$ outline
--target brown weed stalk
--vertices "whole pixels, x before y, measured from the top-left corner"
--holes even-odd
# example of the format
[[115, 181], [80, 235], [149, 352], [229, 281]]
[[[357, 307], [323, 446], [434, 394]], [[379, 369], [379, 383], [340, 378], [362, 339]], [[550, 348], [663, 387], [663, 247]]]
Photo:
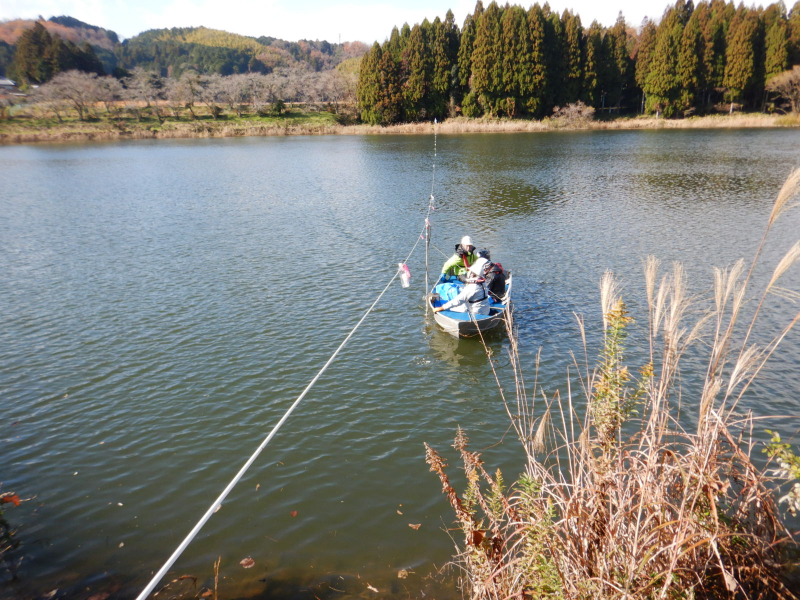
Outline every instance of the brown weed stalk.
[[[462, 568], [464, 590], [471, 599], [544, 598], [662, 599], [667, 598], [796, 598], [782, 578], [787, 549], [795, 544], [775, 501], [776, 489], [767, 472], [753, 463], [753, 416], [736, 412], [740, 400], [785, 336], [800, 318], [800, 312], [766, 346], [756, 346], [750, 339], [768, 293], [796, 299], [798, 293], [777, 287], [780, 278], [794, 262], [800, 261], [800, 246], [794, 246], [778, 264], [767, 287], [756, 299], [753, 317], [739, 324], [760, 246], [748, 271], [743, 261], [716, 271], [712, 298], [706, 303], [689, 295], [684, 270], [679, 263], [659, 279], [659, 262], [650, 256], [645, 263], [650, 359], [633, 374], [625, 362], [624, 344], [630, 319], [613, 275], [608, 272], [601, 281], [604, 341], [598, 364], [590, 370], [583, 319], [577, 317], [585, 351], [581, 360], [573, 356], [582, 389], [548, 398], [537, 382], [526, 392], [513, 320], [509, 314], [510, 361], [515, 377], [516, 403], [502, 396], [526, 456], [525, 474], [506, 491], [499, 472], [492, 478], [485, 470], [479, 455], [467, 450], [466, 435], [459, 429], [455, 445], [466, 468], [468, 484], [462, 497], [450, 485], [442, 458], [426, 445], [426, 459], [440, 478], [465, 536], [457, 562]], [[688, 347], [701, 338], [707, 351], [704, 382], [690, 404], [698, 411], [690, 429], [677, 416], [689, 403], [680, 383], [681, 364]], [[800, 189], [800, 171], [793, 172], [780, 192], [767, 227], [767, 234], [778, 216], [790, 206]], [[579, 395], [585, 400], [586, 412], [580, 417], [575, 405]]]

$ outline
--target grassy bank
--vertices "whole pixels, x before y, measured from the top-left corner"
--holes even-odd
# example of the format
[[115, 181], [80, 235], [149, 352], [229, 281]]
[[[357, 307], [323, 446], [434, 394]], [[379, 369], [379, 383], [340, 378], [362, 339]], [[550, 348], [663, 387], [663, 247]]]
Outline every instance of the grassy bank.
[[279, 116], [254, 116], [240, 117], [224, 115], [215, 120], [208, 115], [192, 119], [184, 117], [179, 119], [171, 118], [160, 120], [150, 115], [145, 116], [140, 120], [131, 117], [115, 118], [111, 116], [103, 116], [80, 121], [76, 115], [68, 114], [60, 120], [54, 117], [17, 116], [0, 122], [0, 144], [44, 142], [62, 142], [127, 139], [155, 139], [291, 135], [335, 134], [343, 127], [337, 123], [335, 114], [327, 112], [314, 112], [292, 109]]
[[[96, 140], [192, 138], [260, 136], [311, 135], [417, 134], [432, 132], [433, 125], [428, 122], [410, 123], [387, 126], [355, 125], [341, 125], [342, 119], [329, 112], [318, 112], [294, 108], [279, 116], [245, 116], [223, 115], [216, 119], [206, 116], [190, 119], [186, 117], [159, 119], [149, 115], [140, 120], [130, 117], [117, 118], [110, 116], [102, 116], [82, 121], [72, 114], [57, 118], [22, 115], [0, 121], [0, 144], [89, 141]], [[501, 119], [469, 119], [461, 117], [447, 120], [438, 125], [438, 132], [442, 134], [520, 132], [567, 130], [734, 128], [800, 127], [800, 118], [792, 116], [779, 116], [759, 114], [736, 114], [697, 117], [672, 120], [649, 117], [624, 117], [589, 120], [545, 119], [541, 121]]]

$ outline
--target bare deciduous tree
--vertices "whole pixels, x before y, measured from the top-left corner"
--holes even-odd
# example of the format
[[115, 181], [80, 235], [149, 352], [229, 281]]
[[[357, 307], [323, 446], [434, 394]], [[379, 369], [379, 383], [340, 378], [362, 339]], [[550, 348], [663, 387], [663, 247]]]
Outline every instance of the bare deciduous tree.
[[103, 103], [107, 114], [112, 114], [119, 119], [119, 103], [123, 98], [125, 91], [124, 87], [118, 79], [110, 77], [102, 77], [97, 80], [98, 86], [98, 100]]
[[31, 96], [34, 103], [35, 110], [39, 113], [40, 109], [45, 116], [48, 112], [52, 112], [60, 123], [64, 121], [62, 115], [66, 110], [68, 105], [61, 96], [59, 90], [51, 83], [46, 83], [35, 89]]
[[205, 104], [211, 117], [216, 120], [222, 112], [222, 108], [220, 105], [220, 96], [223, 77], [217, 74], [212, 74], [201, 77], [199, 91], [200, 101]]
[[800, 110], [800, 65], [796, 65], [790, 70], [780, 73], [769, 80], [766, 85], [766, 90], [775, 92], [790, 101], [792, 113], [797, 114]]
[[228, 76], [223, 78], [220, 84], [220, 97], [229, 107], [230, 111], [235, 111], [238, 117], [241, 118], [245, 104], [248, 100], [250, 89], [249, 83], [251, 78], [248, 74], [237, 74]]
[[142, 115], [142, 108], [149, 106], [150, 89], [150, 80], [151, 74], [140, 67], [137, 67], [132, 70], [131, 75], [123, 80], [125, 91], [123, 99], [128, 109], [132, 111], [136, 117], [137, 121], [141, 121]]
[[186, 102], [185, 106], [189, 109], [193, 119], [197, 118], [194, 109], [195, 102], [199, 100], [201, 91], [201, 78], [196, 72], [189, 70], [191, 71], [186, 71], [181, 75], [180, 84], [183, 88], [182, 93]]
[[75, 70], [58, 73], [48, 84], [54, 88], [57, 95], [62, 99], [67, 101], [77, 110], [80, 121], [89, 115], [92, 105], [98, 101], [98, 86], [97, 75], [93, 73], [86, 73]]
[[265, 83], [264, 76], [259, 74], [252, 73], [247, 75], [248, 94], [253, 110], [257, 114], [261, 114], [266, 110], [266, 106], [268, 102], [268, 94]]
[[183, 84], [182, 80], [170, 77], [165, 80], [164, 94], [167, 104], [171, 111], [175, 119], [180, 119], [181, 110], [190, 104], [190, 96], [188, 87]]
[[305, 103], [310, 110], [319, 110], [323, 105], [333, 113], [345, 114], [354, 104], [357, 75], [348, 72], [333, 70], [317, 72], [302, 68], [280, 68], [268, 74], [251, 73], [227, 76], [213, 75], [200, 75], [191, 70], [184, 71], [180, 79], [169, 77], [163, 78], [153, 72], [137, 67], [121, 82], [111, 77], [104, 77], [73, 71], [61, 74], [51, 82], [40, 87], [32, 97], [35, 110], [50, 111], [61, 121], [67, 103], [75, 107], [81, 120], [91, 113], [93, 105], [103, 103], [107, 115], [120, 118], [121, 104], [140, 121], [149, 112], [162, 123], [169, 117], [180, 119], [182, 112], [187, 110], [197, 119], [194, 108], [197, 103], [206, 106], [211, 117], [218, 120], [225, 106], [240, 118], [248, 111], [259, 115], [280, 114], [286, 103]]

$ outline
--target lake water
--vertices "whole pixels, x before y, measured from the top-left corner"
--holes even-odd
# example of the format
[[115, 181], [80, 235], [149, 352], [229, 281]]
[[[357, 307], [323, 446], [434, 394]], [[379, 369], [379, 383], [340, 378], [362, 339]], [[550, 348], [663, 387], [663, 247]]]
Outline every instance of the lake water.
[[[391, 277], [420, 234], [432, 184], [433, 135], [195, 140], [0, 148], [0, 479], [3, 489], [33, 500], [5, 511], [23, 543], [19, 582], [0, 582], [1, 597], [88, 598], [101, 592], [128, 599], [139, 592], [340, 343]], [[219, 597], [305, 598], [458, 596], [452, 577], [431, 578], [454, 552], [447, 532], [453, 517], [438, 480], [424, 463], [424, 441], [451, 457], [453, 478], [461, 483], [450, 443], [460, 424], [492, 470], [499, 466], [512, 481], [524, 463], [479, 341], [450, 339], [426, 321], [424, 307], [424, 248], [421, 243], [409, 262], [414, 281], [408, 290], [395, 283], [334, 363], [177, 563], [167, 581], [185, 573], [198, 577], [198, 586], [213, 586], [213, 562], [221, 556]], [[516, 316], [527, 366], [542, 347], [540, 381], [548, 392], [565, 391], [571, 351], [581, 348], [573, 311], [586, 315], [591, 356], [596, 355], [599, 319], [598, 280], [607, 268], [619, 273], [633, 317], [629, 347], [634, 357], [644, 346], [642, 258], [685, 261], [695, 294], [709, 291], [712, 267], [753, 256], [781, 182], [800, 159], [800, 130], [701, 131], [697, 130], [438, 136], [433, 242], [447, 254], [465, 233], [514, 273]], [[744, 403], [759, 415], [800, 414], [800, 332], [794, 331]], [[755, 279], [763, 285], [779, 257], [800, 237], [800, 209], [778, 221]], [[770, 297], [757, 338], [763, 343], [797, 312], [797, 305]], [[790, 438], [799, 429], [797, 420], [784, 419], [758, 427], [777, 429]], [[800, 290], [800, 268], [788, 273], [783, 286]], [[506, 339], [494, 334], [488, 343], [502, 359]], [[432, 270], [437, 273], [444, 257], [432, 248]], [[247, 556], [256, 562], [250, 570], [238, 565]]]

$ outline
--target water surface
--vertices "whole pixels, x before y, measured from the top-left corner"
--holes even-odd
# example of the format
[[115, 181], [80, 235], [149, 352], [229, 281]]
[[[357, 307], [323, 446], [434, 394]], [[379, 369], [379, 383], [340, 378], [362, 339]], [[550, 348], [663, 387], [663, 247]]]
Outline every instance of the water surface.
[[[0, 368], [2, 487], [36, 499], [5, 513], [19, 527], [25, 555], [18, 583], [0, 583], [0, 595], [27, 598], [51, 592], [78, 599], [106, 591], [132, 598], [167, 557], [344, 338], [389, 279], [418, 237], [431, 189], [432, 135], [166, 141], [0, 148]], [[424, 247], [420, 244], [409, 263], [415, 280], [409, 290], [394, 286], [173, 569], [174, 575], [193, 574], [209, 586], [216, 557], [222, 557], [220, 592], [223, 597], [327, 597], [365, 594], [367, 584], [396, 597], [457, 596], [452, 579], [428, 580], [452, 555], [450, 509], [424, 459], [423, 441], [446, 452], [460, 424], [492, 469], [500, 465], [510, 480], [522, 470], [522, 458], [479, 342], [452, 340], [426, 322], [423, 304]], [[446, 253], [466, 233], [514, 272], [516, 313], [527, 365], [542, 346], [540, 381], [550, 393], [565, 390], [571, 350], [581, 349], [573, 311], [587, 316], [591, 357], [597, 351], [598, 279], [607, 268], [620, 274], [634, 318], [629, 346], [634, 357], [644, 348], [642, 257], [685, 261], [695, 294], [708, 292], [712, 267], [753, 255], [780, 184], [800, 157], [800, 132], [791, 130], [705, 131], [680, 130], [439, 136], [433, 242]], [[800, 413], [800, 335], [794, 332], [744, 404], [759, 415]], [[800, 237], [800, 210], [784, 216], [769, 239], [756, 279], [763, 284], [778, 258]], [[770, 297], [758, 335], [762, 343], [795, 314], [798, 306]], [[784, 419], [769, 426], [792, 437], [798, 422]], [[506, 342], [501, 334], [488, 342], [501, 360]], [[798, 271], [788, 273], [785, 286], [800, 289]], [[256, 567], [245, 571], [237, 562], [250, 555]], [[432, 271], [445, 259], [432, 248]]]

